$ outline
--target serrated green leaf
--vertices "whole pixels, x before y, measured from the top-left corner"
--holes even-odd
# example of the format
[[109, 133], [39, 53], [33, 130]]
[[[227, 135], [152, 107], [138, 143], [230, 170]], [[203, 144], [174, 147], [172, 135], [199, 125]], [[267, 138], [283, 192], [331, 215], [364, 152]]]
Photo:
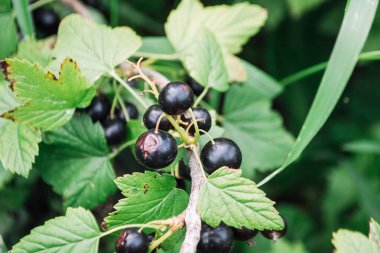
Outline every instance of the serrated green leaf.
[[115, 181], [118, 187], [127, 198], [121, 199], [114, 207], [116, 211], [110, 214], [105, 220], [107, 224], [107, 229], [126, 224], [141, 223], [146, 223], [155, 220], [165, 219], [179, 214], [186, 208], [188, 201], [188, 196], [185, 191], [175, 188], [176, 182], [174, 177], [168, 174], [161, 175], [155, 172], [146, 171], [145, 173], [135, 173], [117, 178]]
[[134, 31], [127, 27], [119, 27], [112, 29], [106, 26], [97, 24], [85, 19], [79, 15], [73, 14], [63, 19], [59, 28], [57, 42], [54, 51], [54, 55], [58, 59], [51, 65], [54, 70], [57, 62], [61, 62], [64, 58], [69, 57], [77, 61], [79, 66], [90, 83], [96, 81], [99, 77], [108, 72], [113, 71], [114, 67], [123, 62], [136, 52], [142, 43], [140, 38]]
[[13, 109], [20, 105], [20, 103], [19, 103], [9, 87], [9, 84], [5, 81], [2, 73], [0, 73], [0, 95], [1, 93], [0, 100], [0, 115]]
[[224, 118], [223, 125], [226, 130], [226, 135], [237, 143], [242, 151], [243, 156], [242, 169], [249, 170], [256, 168], [263, 170], [271, 169], [282, 164], [286, 157], [293, 143], [293, 139], [289, 133], [283, 128], [281, 119], [279, 115], [271, 110], [271, 104], [270, 100], [259, 95], [256, 88], [246, 83], [242, 85], [235, 85], [231, 87], [226, 97], [224, 107]]
[[222, 51], [219, 45], [214, 36], [210, 31], [204, 30], [199, 36], [197, 41], [196, 41], [188, 55], [184, 58], [185, 64], [190, 74], [197, 82], [201, 84], [205, 87], [209, 87], [222, 92], [226, 91], [228, 88], [228, 77], [223, 55]]
[[65, 216], [58, 217], [47, 221], [44, 225], [36, 228], [31, 231], [31, 234], [26, 236], [12, 248], [12, 253], [45, 253], [68, 252], [79, 252], [94, 253], [98, 252], [98, 248], [100, 232], [96, 221], [93, 215], [88, 211], [82, 208], [68, 208]]
[[226, 168], [220, 168], [208, 177], [207, 182], [203, 185], [201, 189], [197, 207], [203, 221], [214, 227], [219, 225], [222, 222], [229, 226], [239, 228], [243, 226], [248, 228], [261, 230], [266, 229], [282, 229], [284, 225], [281, 217], [273, 206], [274, 202], [265, 197], [265, 193], [256, 187], [255, 183], [247, 179], [241, 177], [241, 170], [232, 171]]
[[55, 191], [63, 195], [65, 206], [71, 206], [73, 207], [82, 206], [90, 209], [105, 201], [115, 190], [115, 186], [113, 182], [115, 175], [111, 164], [108, 158], [108, 150], [104, 136], [103, 130], [99, 124], [93, 124], [88, 116], [74, 117], [70, 122], [60, 129], [49, 132], [46, 136], [46, 141], [48, 145], [42, 145], [40, 155], [37, 160], [36, 166], [39, 170], [42, 177], [45, 181], [53, 186]]
[[230, 6], [226, 5], [214, 6], [205, 8], [203, 13], [204, 19], [203, 26], [205, 27], [215, 35], [217, 40], [225, 52], [232, 54], [238, 53], [242, 50], [242, 46], [247, 42], [249, 38], [256, 34], [265, 23], [268, 15], [265, 9], [257, 5], [253, 5], [245, 2], [246, 3], [241, 3]]
[[162, 54], [175, 54], [175, 50], [166, 37], [161, 37], [158, 36], [154, 37], [143, 37], [143, 41], [142, 45], [139, 50], [139, 52], [143, 53]]
[[38, 144], [41, 140], [41, 136], [40, 131], [24, 124], [19, 124], [15, 122], [8, 120], [0, 118], [0, 160], [4, 167], [6, 169], [14, 173], [27, 177], [37, 154], [39, 149]]
[[51, 40], [42, 41], [38, 41], [32, 38], [27, 38], [19, 43], [18, 47], [17, 56], [18, 58], [26, 60], [30, 62], [37, 63], [44, 67], [48, 66], [48, 65], [53, 58], [52, 57], [52, 50], [50, 47]]
[[332, 242], [335, 247], [335, 252], [338, 253], [379, 253], [380, 249], [375, 243], [362, 234], [358, 232], [354, 232], [347, 230], [341, 229], [333, 234], [333, 238]]
[[25, 104], [21, 107], [17, 107], [13, 115], [17, 120], [46, 130], [52, 130], [62, 126], [70, 120], [74, 112], [76, 107], [83, 108], [87, 106], [96, 93], [95, 87], [90, 87], [85, 78], [77, 67], [76, 63], [67, 58], [62, 62], [60, 73], [58, 79], [49, 72], [45, 72], [43, 68], [37, 64], [33, 64], [27, 61], [16, 59], [7, 59], [7, 67], [8, 79], [13, 82], [14, 92], [18, 100]]
[[370, 232], [369, 236], [370, 240], [376, 243], [379, 249], [380, 249], [380, 227], [379, 223], [378, 223], [373, 219], [371, 219], [370, 226]]

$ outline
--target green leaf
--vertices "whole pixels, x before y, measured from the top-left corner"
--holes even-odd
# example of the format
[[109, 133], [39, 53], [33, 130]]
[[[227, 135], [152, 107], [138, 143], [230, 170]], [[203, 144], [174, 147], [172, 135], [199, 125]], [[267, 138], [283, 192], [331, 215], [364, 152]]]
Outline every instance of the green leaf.
[[49, 132], [46, 136], [46, 141], [48, 145], [42, 145], [40, 155], [36, 163], [41, 175], [45, 181], [53, 186], [55, 191], [63, 195], [65, 206], [71, 206], [73, 207], [82, 206], [90, 209], [105, 201], [109, 195], [115, 192], [115, 186], [113, 182], [115, 174], [108, 158], [108, 150], [104, 136], [103, 130], [99, 124], [93, 124], [88, 116], [84, 117], [74, 117], [70, 122], [60, 129]]
[[208, 177], [208, 179], [204, 186], [202, 186], [198, 202], [198, 210], [201, 216], [202, 220], [213, 227], [217, 226], [222, 222], [229, 226], [239, 228], [243, 226], [248, 228], [261, 230], [266, 229], [282, 229], [284, 225], [281, 217], [273, 206], [274, 202], [265, 197], [265, 193], [256, 187], [255, 183], [247, 179], [241, 177], [241, 170], [232, 171], [225, 168], [220, 168]]
[[369, 236], [370, 240], [376, 243], [380, 250], [380, 227], [379, 223], [378, 223], [373, 219], [371, 219], [370, 226], [370, 232]]
[[191, 48], [199, 33], [202, 27], [203, 17], [203, 7], [201, 3], [197, 0], [182, 0], [176, 9], [171, 12], [165, 25], [166, 34], [170, 42], [171, 42], [177, 53], [182, 54]]
[[12, 253], [44, 253], [67, 252], [83, 252], [94, 253], [98, 252], [98, 248], [100, 231], [93, 215], [88, 211], [82, 208], [68, 208], [65, 216], [58, 217], [47, 221], [44, 225], [36, 228], [32, 230], [30, 235], [25, 236], [21, 241], [12, 248]]
[[227, 52], [233, 54], [239, 53], [242, 49], [242, 46], [247, 42], [249, 38], [256, 34], [264, 24], [268, 15], [266, 10], [260, 6], [247, 3], [241, 3], [230, 6], [226, 5], [214, 6], [205, 8], [203, 13], [204, 19], [203, 26], [207, 28], [209, 31], [213, 32], [222, 49]]
[[108, 72], [113, 71], [114, 67], [123, 62], [136, 52], [141, 45], [141, 40], [134, 31], [127, 27], [119, 27], [112, 29], [103, 25], [100, 25], [87, 20], [79, 15], [75, 14], [66, 17], [61, 23], [59, 28], [57, 42], [54, 51], [54, 55], [57, 59], [51, 68], [55, 69], [57, 62], [61, 62], [64, 58], [69, 57], [77, 61], [80, 68], [90, 83], [96, 81], [99, 77]]
[[83, 108], [87, 106], [96, 93], [95, 87], [90, 87], [85, 78], [77, 67], [76, 63], [67, 58], [62, 63], [59, 77], [57, 78], [49, 72], [45, 72], [43, 68], [37, 64], [33, 64], [27, 61], [16, 59], [7, 59], [6, 63], [8, 64], [7, 71], [9, 80], [14, 83], [14, 92], [19, 101], [25, 104], [23, 107], [18, 107], [14, 113], [16, 120], [47, 130], [55, 129], [62, 126], [70, 120], [74, 112], [76, 107]]
[[166, 37], [160, 37], [156, 36], [158, 37], [143, 37], [143, 41], [142, 45], [139, 50], [139, 53], [144, 52], [142, 53], [161, 54], [175, 54], [175, 50]]
[[34, 27], [33, 20], [31, 14], [29, 10], [29, 1], [27, 0], [12, 0], [13, 5], [19, 26], [22, 33], [23, 34], [32, 37], [34, 34]]
[[345, 229], [341, 229], [333, 234], [333, 239], [332, 241], [335, 247], [335, 252], [338, 253], [379, 253], [380, 249], [375, 243], [362, 234], [358, 232], [353, 232]]
[[282, 164], [286, 157], [293, 143], [293, 139], [289, 133], [283, 128], [281, 119], [279, 115], [271, 110], [271, 101], [265, 98], [262, 98], [256, 87], [246, 83], [242, 85], [234, 85], [227, 94], [224, 107], [224, 118], [223, 125], [226, 130], [226, 135], [237, 143], [242, 151], [243, 157], [242, 166], [243, 170], [251, 170], [256, 167], [261, 170], [265, 170], [273, 168]]
[[168, 174], [163, 174], [161, 175], [155, 172], [146, 171], [145, 173], [135, 173], [117, 178], [115, 181], [118, 187], [127, 198], [121, 199], [115, 206], [116, 211], [110, 214], [105, 220], [107, 224], [107, 229], [126, 224], [141, 223], [146, 223], [155, 220], [165, 219], [179, 214], [186, 208], [188, 201], [188, 196], [185, 191], [175, 188], [176, 184], [175, 178]]
[[247, 62], [242, 60], [242, 61], [247, 73], [247, 79], [245, 82], [251, 91], [252, 89], [252, 96], [259, 96], [265, 98], [272, 99], [276, 96], [282, 92], [282, 87], [280, 83], [272, 77], [255, 66]]
[[259, 183], [260, 186], [268, 181], [274, 176], [279, 173], [296, 160], [322, 127], [330, 115], [338, 101], [350, 77], [358, 60], [359, 54], [363, 47], [366, 40], [374, 18], [377, 8], [378, 0], [351, 0], [343, 21], [340, 31], [326, 70], [315, 98], [295, 143], [287, 158], [279, 169]]
[[11, 55], [16, 51], [18, 41], [16, 28], [14, 20], [11, 13], [3, 13], [5, 14], [0, 14], [0, 30], [2, 33], [2, 37], [0, 45], [0, 59], [3, 59], [10, 56]]
[[1, 115], [12, 110], [21, 104], [17, 101], [17, 100], [9, 87], [9, 84], [5, 81], [2, 73], [0, 71], [0, 95], [1, 93], [0, 100], [0, 115]]
[[19, 124], [15, 122], [8, 120], [0, 118], [0, 160], [3, 165], [5, 169], [23, 176], [27, 177], [32, 166], [35, 160], [35, 157], [38, 153], [38, 144], [41, 140], [40, 131], [24, 124]]
[[9, 171], [5, 170], [3, 166], [2, 165], [1, 160], [0, 162], [0, 189], [2, 189], [6, 183], [10, 181], [12, 179], [12, 175]]
[[269, 252], [271, 253], [305, 253], [309, 252], [307, 251], [302, 243], [291, 243], [283, 239], [276, 242], [276, 243], [272, 245], [272, 251]]
[[49, 66], [48, 65], [52, 59], [52, 51], [49, 44], [51, 42], [50, 40], [42, 41], [38, 41], [34, 39], [31, 38], [27, 38], [19, 43], [17, 55], [18, 58], [26, 60], [30, 62], [37, 63], [43, 67]]
[[214, 36], [210, 31], [204, 30], [202, 34], [199, 36], [199, 40], [196, 41], [189, 55], [185, 57], [185, 64], [191, 76], [198, 82], [202, 85], [206, 87], [210, 87], [221, 92], [225, 92], [228, 88], [228, 79], [227, 70], [224, 61], [223, 54]]

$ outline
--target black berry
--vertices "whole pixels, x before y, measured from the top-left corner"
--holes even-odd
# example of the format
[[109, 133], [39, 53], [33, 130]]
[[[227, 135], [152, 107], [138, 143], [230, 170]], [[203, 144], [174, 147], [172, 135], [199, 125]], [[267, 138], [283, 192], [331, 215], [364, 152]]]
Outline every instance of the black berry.
[[57, 33], [59, 24], [60, 23], [60, 19], [59, 17], [53, 10], [45, 8], [39, 8], [33, 12], [33, 15], [35, 23], [38, 28], [41, 28], [41, 32], [42, 32], [44, 36], [49, 36]]
[[[150, 244], [153, 240], [154, 242], [155, 237], [155, 233], [151, 233], [149, 234], [148, 235], [148, 240]], [[156, 253], [157, 252], [157, 248], [151, 252], [152, 253]]]
[[126, 136], [126, 122], [121, 121], [117, 118], [113, 118], [115, 119], [107, 119], [103, 124], [104, 131], [107, 142], [110, 145], [116, 145], [121, 143], [125, 140]]
[[99, 96], [94, 97], [90, 105], [85, 110], [87, 114], [91, 117], [94, 122], [99, 121], [104, 121], [110, 111], [111, 106], [106, 96], [102, 95], [97, 95]]
[[172, 163], [175, 159], [178, 151], [176, 142], [172, 135], [159, 129], [155, 134], [155, 130], [151, 129], [146, 132], [140, 136], [136, 142], [135, 147], [136, 156], [138, 160], [144, 165], [150, 168], [159, 169], [166, 167]]
[[194, 96], [193, 92], [189, 86], [185, 83], [181, 82], [170, 82], [163, 88], [159, 95], [159, 104], [162, 110], [166, 113], [170, 115], [179, 115], [183, 113], [187, 110], [193, 105], [194, 101]]
[[176, 178], [176, 188], [177, 188], [181, 189], [186, 190], [186, 185], [184, 180], [182, 179], [180, 179]]
[[198, 96], [204, 91], [204, 87], [199, 84], [199, 83], [189, 76], [189, 77], [186, 78], [186, 81], [189, 86], [190, 86], [193, 91], [193, 93], [197, 96]]
[[215, 138], [213, 144], [210, 140], [204, 147], [201, 152], [201, 160], [204, 166], [206, 171], [210, 174], [221, 167], [225, 166], [230, 168], [239, 169], [242, 161], [242, 155], [240, 150], [236, 143], [231, 140], [227, 138]]
[[288, 226], [286, 220], [282, 217], [284, 224], [284, 229], [280, 230], [265, 230], [261, 231], [262, 235], [268, 239], [275, 241], [276, 241], [285, 235], [288, 229]]
[[[144, 124], [147, 129], [155, 129], [156, 127], [157, 122], [159, 118], [163, 113], [163, 112], [159, 106], [157, 105], [153, 105], [149, 107], [144, 114], [143, 119]], [[172, 127], [172, 126], [169, 120], [165, 117], [163, 117], [160, 122], [159, 129], [166, 131], [170, 130]]]
[[179, 176], [184, 179], [191, 180], [190, 169], [191, 168], [187, 165], [185, 163], [183, 160], [180, 160], [178, 164], [179, 168], [178, 166], [179, 172]]
[[239, 229], [235, 228], [233, 228], [234, 238], [235, 240], [246, 241], [252, 239], [258, 232], [258, 230], [253, 229], [253, 230], [243, 227]]
[[215, 228], [213, 228], [205, 224], [202, 224], [201, 236], [197, 248], [197, 253], [229, 253], [233, 245], [233, 234], [232, 229], [224, 225], [221, 225]]
[[[125, 102], [125, 108], [127, 112], [130, 119], [138, 119], [138, 111], [135, 105], [129, 102]], [[124, 112], [121, 108], [119, 108], [116, 113], [118, 117], [121, 121], [126, 122], [126, 118]]]
[[116, 253], [147, 253], [149, 248], [149, 241], [147, 235], [143, 232], [139, 233], [137, 229], [127, 229], [121, 233], [116, 243], [115, 249]]
[[[207, 132], [208, 131], [210, 130], [212, 123], [212, 119], [210, 113], [206, 109], [199, 107], [193, 109], [193, 111], [196, 121], [197, 119], [198, 128]], [[188, 111], [181, 115], [181, 119], [182, 121], [188, 123], [186, 124], [190, 124], [193, 122], [192, 118], [191, 113]], [[192, 136], [195, 132], [195, 129], [194, 124], [189, 128], [189, 132]], [[186, 128], [188, 126], [184, 125], [185, 129]], [[200, 134], [204, 134], [201, 131]]]

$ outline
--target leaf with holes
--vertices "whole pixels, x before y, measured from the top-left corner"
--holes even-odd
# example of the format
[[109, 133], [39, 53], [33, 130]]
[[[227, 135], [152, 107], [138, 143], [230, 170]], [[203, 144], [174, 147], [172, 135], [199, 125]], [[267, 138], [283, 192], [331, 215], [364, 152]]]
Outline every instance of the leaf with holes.
[[220, 168], [208, 177], [207, 182], [202, 186], [198, 202], [198, 210], [201, 216], [202, 220], [213, 227], [217, 226], [222, 222], [229, 226], [239, 228], [243, 226], [248, 228], [261, 230], [266, 229], [273, 229], [278, 230], [282, 229], [284, 225], [281, 217], [273, 206], [275, 203], [266, 197], [264, 192], [257, 188], [255, 183], [247, 179], [241, 177], [241, 170], [232, 170], [225, 168]]
[[175, 178], [168, 174], [161, 175], [155, 172], [146, 171], [145, 173], [135, 173], [117, 178], [115, 181], [118, 187], [126, 198], [120, 200], [114, 207], [116, 211], [110, 214], [105, 220], [108, 229], [125, 224], [142, 223], [146, 223], [151, 221], [169, 218], [178, 215], [186, 208], [188, 201], [188, 195], [185, 191], [175, 188], [176, 184]]

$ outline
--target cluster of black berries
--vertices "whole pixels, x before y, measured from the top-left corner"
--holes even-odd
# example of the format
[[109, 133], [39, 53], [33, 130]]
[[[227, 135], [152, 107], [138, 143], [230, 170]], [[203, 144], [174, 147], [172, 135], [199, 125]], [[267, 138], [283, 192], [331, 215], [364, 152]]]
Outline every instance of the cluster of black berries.
[[[197, 253], [229, 253], [233, 245], [233, 240], [252, 242], [253, 237], [257, 235], [258, 230], [251, 230], [243, 227], [242, 229], [231, 228], [225, 225], [221, 225], [213, 228], [204, 223], [202, 223], [201, 236], [197, 248]], [[136, 228], [131, 228], [123, 231], [120, 235], [116, 243], [116, 253], [148, 253], [149, 245], [155, 238], [154, 232], [148, 235], [142, 231], [140, 233]], [[275, 241], [282, 237], [287, 231], [287, 224], [284, 218], [285, 228], [279, 231], [273, 230], [265, 230], [261, 231], [263, 236], [271, 240]]]
[[109, 101], [105, 95], [99, 95], [94, 98], [89, 106], [84, 110], [91, 118], [95, 122], [100, 122], [103, 127], [105, 136], [108, 144], [112, 146], [120, 144], [125, 140], [126, 136], [126, 130], [127, 122], [126, 113], [129, 117], [129, 119], [138, 119], [138, 111], [135, 105], [129, 102], [125, 101], [124, 106], [126, 111], [124, 112], [122, 108], [116, 108], [116, 109], [112, 118], [110, 114], [111, 109], [111, 105]]
[[[166, 85], [159, 94], [158, 100], [158, 104], [150, 106], [146, 111], [143, 117], [144, 124], [148, 130], [139, 137], [135, 145], [136, 157], [142, 164], [150, 168], [159, 169], [169, 166], [176, 158], [177, 152], [177, 144], [173, 136], [168, 131], [173, 127], [170, 121], [167, 117], [162, 117], [164, 113], [173, 120], [171, 121], [177, 121], [179, 126], [186, 130], [190, 136], [194, 136], [196, 130], [194, 124], [192, 116], [189, 110], [193, 105], [194, 101], [194, 93], [191, 87], [185, 83], [181, 82], [171, 82]], [[201, 159], [206, 171], [210, 174], [219, 168], [225, 166], [236, 169], [240, 167], [242, 160], [242, 155], [240, 149], [232, 140], [225, 138], [216, 138], [205, 145], [201, 153]], [[192, 109], [193, 114], [201, 134], [210, 130], [212, 122], [211, 114], [205, 108], [197, 107]]]

